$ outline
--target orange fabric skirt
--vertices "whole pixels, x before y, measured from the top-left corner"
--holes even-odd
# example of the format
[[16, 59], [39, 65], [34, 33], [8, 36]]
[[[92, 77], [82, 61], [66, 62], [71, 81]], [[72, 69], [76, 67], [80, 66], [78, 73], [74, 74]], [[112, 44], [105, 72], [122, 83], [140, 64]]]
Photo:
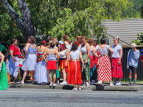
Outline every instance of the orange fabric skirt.
[[81, 74], [81, 70], [80, 61], [76, 61], [75, 63], [75, 61], [71, 61], [70, 64], [70, 69], [68, 79], [68, 84], [75, 84], [73, 85], [78, 84], [82, 84]]
[[54, 70], [52, 69], [56, 70], [57, 69], [57, 65], [56, 61], [48, 61], [47, 66], [48, 71], [49, 70]]

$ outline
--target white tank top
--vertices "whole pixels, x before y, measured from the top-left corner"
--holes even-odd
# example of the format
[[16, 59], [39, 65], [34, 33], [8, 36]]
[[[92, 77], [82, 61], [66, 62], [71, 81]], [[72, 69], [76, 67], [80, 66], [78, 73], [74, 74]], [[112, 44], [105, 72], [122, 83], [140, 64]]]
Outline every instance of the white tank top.
[[93, 46], [91, 46], [90, 53], [90, 55], [94, 56], [93, 55], [93, 50], [92, 52]]
[[71, 45], [66, 45], [66, 47], [70, 53], [71, 47]]
[[67, 49], [61, 52], [59, 52], [60, 56], [60, 58], [65, 58], [66, 59], [67, 58], [66, 53]]
[[86, 44], [83, 48], [81, 43], [79, 50], [81, 51], [82, 55], [83, 54], [87, 53]]
[[72, 59], [79, 59], [80, 58], [79, 54], [79, 50], [75, 50], [77, 51], [71, 51], [71, 56], [70, 54], [71, 58]]

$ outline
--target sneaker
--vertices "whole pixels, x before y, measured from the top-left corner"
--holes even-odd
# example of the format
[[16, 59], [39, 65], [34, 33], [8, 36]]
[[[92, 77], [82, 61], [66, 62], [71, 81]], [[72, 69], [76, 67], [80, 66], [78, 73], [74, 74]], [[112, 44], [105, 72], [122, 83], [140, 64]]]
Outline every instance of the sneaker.
[[66, 85], [68, 83], [65, 81], [61, 82], [63, 83], [59, 83], [62, 85]]
[[86, 82], [86, 86], [90, 86], [89, 82]]
[[97, 84], [102, 84], [102, 81], [98, 81]]
[[72, 90], [77, 90], [77, 88], [73, 88]]
[[59, 80], [57, 80], [57, 84], [59, 84]]
[[119, 82], [115, 84], [119, 86], [123, 84], [120, 82]]
[[136, 85], [135, 81], [133, 84], [134, 85]]
[[51, 87], [53, 84], [50, 84]]
[[132, 83], [129, 83], [129, 86], [132, 86]]
[[78, 90], [81, 90], [81, 88], [78, 88]]
[[53, 84], [54, 88], [57, 84]]
[[114, 81], [113, 84], [116, 85], [118, 83]]
[[90, 85], [93, 85], [95, 82], [93, 79], [91, 83], [90, 81]]
[[22, 82], [18, 79], [17, 79], [12, 82], [20, 84]]
[[113, 82], [112, 84], [111, 82], [110, 87], [114, 86]]
[[24, 84], [24, 82], [21, 82], [21, 84]]

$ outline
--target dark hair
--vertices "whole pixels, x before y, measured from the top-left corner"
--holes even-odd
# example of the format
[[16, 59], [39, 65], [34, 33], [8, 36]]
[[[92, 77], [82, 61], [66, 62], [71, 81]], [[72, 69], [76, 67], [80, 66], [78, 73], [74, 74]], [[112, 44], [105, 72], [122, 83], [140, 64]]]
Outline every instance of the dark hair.
[[56, 44], [57, 43], [53, 42], [50, 44], [50, 48], [54, 48]]
[[40, 46], [45, 44], [44, 42], [43, 44], [43, 39], [40, 43]]
[[82, 39], [88, 40], [87, 39], [85, 36], [82, 36]]
[[88, 39], [88, 44], [91, 46], [93, 43], [93, 39]]
[[77, 37], [77, 41], [80, 45], [81, 43], [82, 36], [77, 36], [76, 39]]
[[78, 49], [78, 45], [75, 43], [73, 43], [72, 46], [71, 51], [76, 51]]
[[63, 38], [63, 39], [67, 41], [68, 39], [68, 35], [64, 35]]
[[29, 38], [31, 39], [31, 43], [35, 43], [35, 39], [34, 36], [30, 36]]
[[104, 38], [100, 40], [101, 44], [105, 44], [106, 42], [106, 38], [105, 40]]
[[96, 45], [98, 44], [98, 40], [93, 40]]
[[18, 39], [14, 38], [11, 40], [11, 44], [12, 44]]

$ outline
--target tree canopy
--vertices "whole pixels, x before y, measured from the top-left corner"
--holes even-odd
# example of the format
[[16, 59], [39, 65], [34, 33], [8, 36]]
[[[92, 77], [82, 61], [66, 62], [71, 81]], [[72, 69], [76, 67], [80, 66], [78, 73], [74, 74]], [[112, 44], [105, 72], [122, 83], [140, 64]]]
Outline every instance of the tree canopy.
[[[126, 17], [132, 17], [129, 12], [128, 15], [125, 14], [131, 9], [133, 4], [134, 9], [139, 11], [138, 6], [134, 6], [135, 5], [130, 2], [134, 2], [136, 3], [136, 0], [26, 0], [27, 5], [30, 11], [31, 19], [33, 25], [37, 36], [37, 40], [40, 40], [40, 38], [45, 39], [47, 40], [50, 36], [54, 37], [60, 40], [63, 35], [67, 34], [71, 40], [74, 40], [76, 36], [84, 35], [88, 37], [95, 37], [100, 38], [101, 36], [105, 36], [107, 35], [102, 32], [106, 30], [106, 29], [101, 23], [101, 21], [103, 21], [107, 19], [119, 20]], [[0, 40], [6, 41], [4, 40], [10, 39], [14, 37], [19, 38], [19, 39], [22, 44], [24, 38], [23, 35], [19, 29], [18, 25], [14, 22], [5, 9], [3, 4], [1, 2], [0, 7]], [[20, 1], [18, 0], [8, 0], [8, 2], [24, 23], [23, 15], [17, 1]], [[138, 5], [139, 4], [141, 2], [137, 2]], [[137, 0], [137, 1], [141, 1], [142, 0]]]

